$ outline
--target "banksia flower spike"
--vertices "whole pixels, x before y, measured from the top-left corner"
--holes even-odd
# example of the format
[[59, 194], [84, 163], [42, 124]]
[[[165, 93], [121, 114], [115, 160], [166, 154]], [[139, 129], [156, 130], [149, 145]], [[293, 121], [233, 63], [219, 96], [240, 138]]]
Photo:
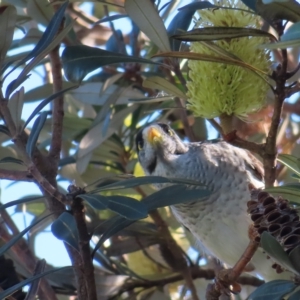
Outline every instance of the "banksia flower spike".
[[[188, 63], [190, 69], [189, 76], [190, 80], [187, 84], [188, 92], [188, 101], [187, 108], [191, 110], [196, 116], [200, 116], [206, 118], [212, 118], [224, 115], [230, 116], [234, 115], [240, 118], [245, 119], [249, 114], [259, 110], [265, 105], [266, 95], [269, 88], [267, 83], [253, 72], [242, 67], [233, 65], [195, 60], [190, 60]], [[271, 65], [269, 52], [258, 48], [257, 46], [267, 41], [265, 37], [251, 37], [246, 37], [214, 41], [215, 44], [256, 68], [268, 73]], [[212, 10], [200, 10], [200, 19], [197, 24], [200, 27], [229, 27], [260, 28], [259, 21], [259, 17], [250, 12], [228, 9], [216, 9]], [[201, 42], [192, 42], [190, 48], [192, 52], [210, 55], [219, 56]], [[231, 0], [223, 0], [222, 6], [247, 10], [246, 6], [239, 1]], [[215, 0], [213, 4], [220, 5], [220, 2]]]

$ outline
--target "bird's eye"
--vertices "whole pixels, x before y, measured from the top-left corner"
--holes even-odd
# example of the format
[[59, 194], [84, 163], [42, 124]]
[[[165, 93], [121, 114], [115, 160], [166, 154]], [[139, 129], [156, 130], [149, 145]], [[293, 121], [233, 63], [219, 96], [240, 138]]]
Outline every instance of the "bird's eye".
[[143, 149], [143, 143], [144, 145], [143, 140], [139, 140], [141, 141], [138, 141], [137, 146], [139, 151]]
[[174, 134], [174, 132], [170, 129], [169, 128], [167, 132], [169, 136], [173, 136]]
[[170, 128], [167, 124], [162, 123], [158, 123], [158, 125], [162, 128], [164, 132], [170, 136], [173, 136], [174, 134], [173, 130], [171, 129]]

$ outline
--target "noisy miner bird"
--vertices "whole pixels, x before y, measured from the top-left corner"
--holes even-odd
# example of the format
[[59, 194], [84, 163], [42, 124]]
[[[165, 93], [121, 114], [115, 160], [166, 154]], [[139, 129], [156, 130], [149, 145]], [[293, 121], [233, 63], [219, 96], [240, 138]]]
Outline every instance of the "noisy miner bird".
[[[184, 178], [198, 181], [204, 185], [213, 192], [209, 197], [198, 201], [170, 206], [177, 220], [190, 230], [199, 245], [207, 254], [212, 255], [231, 268], [241, 256], [249, 242], [248, 232], [251, 221], [247, 213], [247, 203], [251, 198], [251, 190], [263, 188], [263, 170], [259, 161], [247, 151], [233, 146], [222, 140], [191, 143], [184, 143], [170, 127], [168, 124], [156, 123], [145, 127], [139, 131], [136, 137], [136, 145], [139, 161], [146, 175], [152, 175], [177, 178]], [[273, 262], [261, 251], [257, 251], [250, 264], [254, 268], [253, 272], [261, 276], [266, 280], [281, 278], [271, 267]], [[165, 186], [157, 183], [156, 188], [160, 189]]]

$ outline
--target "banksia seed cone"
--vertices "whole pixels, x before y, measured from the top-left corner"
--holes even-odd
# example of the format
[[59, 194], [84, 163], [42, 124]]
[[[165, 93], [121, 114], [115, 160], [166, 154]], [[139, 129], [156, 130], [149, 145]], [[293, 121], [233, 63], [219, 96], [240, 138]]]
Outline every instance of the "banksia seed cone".
[[286, 252], [288, 254], [300, 244], [300, 224], [299, 217], [296, 210], [289, 205], [288, 200], [284, 199], [281, 197], [274, 197], [266, 192], [259, 192], [256, 200], [252, 200], [247, 203], [248, 209], [254, 228], [256, 235], [255, 240], [259, 242], [260, 240], [260, 235], [265, 231], [271, 234], [280, 244]]

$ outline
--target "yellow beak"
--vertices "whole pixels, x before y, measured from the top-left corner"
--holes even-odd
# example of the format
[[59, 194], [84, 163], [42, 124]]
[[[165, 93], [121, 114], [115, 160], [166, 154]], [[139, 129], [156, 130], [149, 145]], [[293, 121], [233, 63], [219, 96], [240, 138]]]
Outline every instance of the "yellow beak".
[[158, 130], [153, 127], [151, 127], [148, 132], [148, 136], [147, 138], [149, 143], [154, 144], [152, 143], [158, 142], [162, 138], [161, 134]]

